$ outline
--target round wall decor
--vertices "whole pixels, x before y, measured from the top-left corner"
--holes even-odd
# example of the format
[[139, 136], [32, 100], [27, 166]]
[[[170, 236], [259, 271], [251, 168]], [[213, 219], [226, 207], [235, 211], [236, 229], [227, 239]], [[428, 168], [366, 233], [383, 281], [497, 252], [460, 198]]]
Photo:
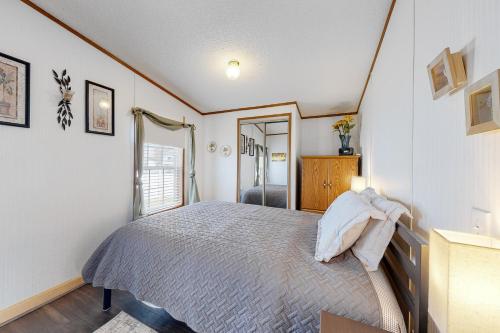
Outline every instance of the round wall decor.
[[207, 150], [211, 153], [215, 152], [217, 148], [217, 144], [213, 141], [211, 141], [207, 146]]
[[223, 156], [228, 157], [230, 156], [232, 151], [231, 146], [227, 145], [223, 145], [225, 146], [222, 146], [220, 151]]

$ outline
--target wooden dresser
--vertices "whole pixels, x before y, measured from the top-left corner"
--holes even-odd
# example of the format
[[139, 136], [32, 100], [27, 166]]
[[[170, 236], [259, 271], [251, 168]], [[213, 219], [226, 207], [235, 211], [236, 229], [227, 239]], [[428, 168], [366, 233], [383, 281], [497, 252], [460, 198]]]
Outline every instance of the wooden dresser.
[[299, 166], [301, 175], [300, 178], [300, 209], [313, 212], [324, 212], [335, 199], [339, 195], [350, 189], [351, 181], [351, 176], [358, 176], [359, 155], [351, 156], [302, 156]]

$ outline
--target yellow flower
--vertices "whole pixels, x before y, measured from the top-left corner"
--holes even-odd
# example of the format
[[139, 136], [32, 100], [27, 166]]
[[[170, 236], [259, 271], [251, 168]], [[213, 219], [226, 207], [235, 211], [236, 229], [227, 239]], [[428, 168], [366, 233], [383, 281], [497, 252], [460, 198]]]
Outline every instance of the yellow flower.
[[343, 120], [348, 123], [352, 122], [353, 121], [353, 117], [351, 115], [348, 115], [344, 116]]

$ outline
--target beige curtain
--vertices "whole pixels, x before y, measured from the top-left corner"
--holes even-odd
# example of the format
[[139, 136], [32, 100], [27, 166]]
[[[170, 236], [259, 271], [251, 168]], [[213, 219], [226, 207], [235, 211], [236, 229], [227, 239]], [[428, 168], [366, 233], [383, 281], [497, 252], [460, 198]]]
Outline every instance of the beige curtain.
[[188, 153], [188, 164], [189, 168], [188, 173], [188, 205], [199, 201], [199, 195], [196, 181], [195, 166], [195, 139], [194, 132], [196, 127], [192, 124], [187, 124], [160, 116], [149, 111], [136, 107], [132, 109], [135, 122], [135, 138], [134, 161], [134, 194], [133, 210], [134, 220], [139, 218], [143, 215], [142, 206], [143, 198], [142, 185], [143, 161], [144, 126], [143, 117], [147, 118], [155, 124], [169, 130], [174, 131], [186, 128], [190, 130], [187, 149]]

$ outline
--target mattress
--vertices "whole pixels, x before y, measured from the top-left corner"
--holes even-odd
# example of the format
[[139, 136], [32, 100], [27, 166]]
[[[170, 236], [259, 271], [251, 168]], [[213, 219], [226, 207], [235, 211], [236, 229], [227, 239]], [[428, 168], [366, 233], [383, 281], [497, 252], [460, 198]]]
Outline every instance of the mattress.
[[252, 205], [218, 202], [205, 202], [146, 217], [120, 228], [106, 239], [89, 259], [82, 272], [84, 280], [96, 286], [130, 291], [136, 298], [164, 308], [176, 319], [184, 322], [197, 332], [319, 332], [319, 311], [324, 310], [377, 327], [385, 327], [385, 316], [383, 292], [377, 292], [380, 279], [371, 277], [350, 250], [328, 263], [314, 261], [318, 214]]
[[[287, 201], [288, 193], [286, 185], [280, 185], [266, 184], [266, 206], [270, 207], [283, 208], [287, 208]], [[241, 202], [247, 204], [262, 205], [262, 198], [263, 186], [256, 186], [243, 192], [241, 196]]]

